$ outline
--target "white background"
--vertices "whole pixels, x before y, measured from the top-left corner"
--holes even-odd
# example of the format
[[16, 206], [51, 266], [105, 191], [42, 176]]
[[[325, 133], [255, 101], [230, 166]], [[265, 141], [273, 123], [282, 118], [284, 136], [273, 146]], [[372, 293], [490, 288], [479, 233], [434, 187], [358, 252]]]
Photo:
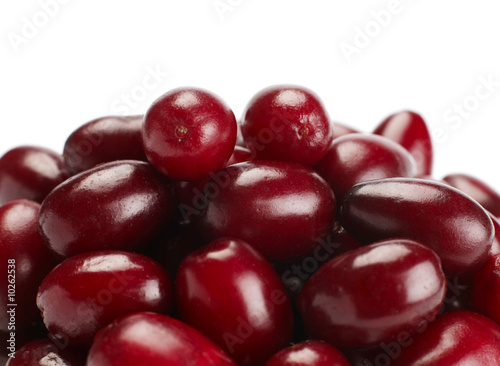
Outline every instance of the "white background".
[[[386, 116], [402, 109], [411, 109], [422, 114], [435, 135], [435, 178], [451, 172], [465, 172], [476, 176], [500, 190], [499, 138], [500, 134], [500, 2], [496, 0], [469, 1], [443, 0], [321, 1], [271, 0], [105, 0], [24, 0], [20, 1], [2, 1], [0, 8], [0, 154], [17, 145], [32, 144], [45, 146], [61, 152], [66, 137], [81, 124], [97, 117], [116, 113], [143, 114], [150, 103], [166, 91], [177, 86], [190, 85], [210, 89], [228, 102], [238, 118], [250, 97], [265, 86], [278, 83], [300, 84], [311, 88], [321, 96], [332, 119], [355, 127], [363, 131], [371, 131]], [[480, 84], [488, 78], [494, 84], [489, 92]], [[148, 79], [146, 90], [142, 82], [156, 69], [156, 80]], [[465, 103], [463, 116], [452, 110]], [[350, 46], [353, 53], [349, 55], [342, 49]]]

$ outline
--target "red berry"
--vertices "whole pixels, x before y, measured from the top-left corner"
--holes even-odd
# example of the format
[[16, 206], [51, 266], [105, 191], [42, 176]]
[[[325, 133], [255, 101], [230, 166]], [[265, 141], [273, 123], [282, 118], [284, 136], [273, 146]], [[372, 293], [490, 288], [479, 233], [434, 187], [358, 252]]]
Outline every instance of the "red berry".
[[230, 108], [215, 95], [205, 90], [193, 88], [178, 88], [165, 94], [154, 102], [145, 115], [142, 136], [145, 153], [150, 162], [162, 173], [175, 179], [184, 180], [195, 180], [206, 176], [224, 167], [235, 147], [237, 128], [234, 115]]
[[304, 87], [276, 85], [265, 89], [256, 94], [247, 106], [242, 123], [242, 133], [247, 145], [256, 155], [258, 159], [289, 161], [311, 166], [323, 158], [333, 138], [333, 130], [326, 111], [318, 96]]
[[221, 238], [190, 254], [182, 263], [176, 279], [176, 299], [180, 318], [213, 340], [241, 365], [260, 365], [276, 352], [287, 345], [291, 341], [293, 329], [292, 309], [284, 288], [278, 276], [270, 264], [262, 255], [241, 239]]
[[447, 185], [429, 180], [405, 178], [389, 178], [357, 184], [348, 191], [342, 205], [340, 219], [343, 227], [358, 240], [364, 243], [370, 243], [379, 240], [397, 237], [412, 239], [430, 247], [438, 254], [441, 259], [444, 271], [449, 277], [462, 276], [469, 279], [483, 266], [487, 259], [494, 235], [492, 223], [486, 211], [475, 201], [463, 193]]
[[374, 134], [381, 135], [395, 141], [408, 150], [415, 159], [417, 168], [416, 176], [426, 176], [431, 175], [433, 162], [433, 155], [432, 142], [429, 131], [425, 122], [419, 114], [411, 111], [403, 111], [389, 116], [383, 121], [379, 125], [375, 130]]
[[142, 145], [141, 134], [141, 130], [143, 119], [142, 115], [125, 117], [115, 116], [104, 117], [93, 120], [81, 126], [70, 135], [66, 141], [64, 148], [64, 161], [69, 171], [74, 174], [90, 169], [99, 164], [119, 160], [134, 160], [147, 161]]
[[69, 177], [69, 175], [63, 161], [62, 156], [46, 148], [30, 146], [23, 146], [12, 149], [0, 158], [0, 204], [16, 199], [23, 198], [35, 201], [40, 203], [52, 189]]
[[469, 175], [463, 174], [451, 174], [443, 178], [444, 182], [458, 189], [471, 196], [495, 217], [500, 217], [500, 194], [498, 193], [492, 188], [485, 183], [478, 179]]
[[403, 239], [394, 239], [377, 243], [348, 252], [333, 259], [323, 266], [309, 279], [298, 298], [298, 307], [308, 333], [311, 337], [322, 339], [339, 348], [358, 348], [371, 346], [396, 339], [401, 332], [413, 334], [421, 321], [431, 321], [437, 314], [443, 303], [446, 286], [446, 281], [439, 258], [431, 249], [417, 242]]
[[236, 164], [218, 172], [206, 187], [211, 194], [206, 199], [206, 204], [198, 223], [205, 237], [210, 240], [226, 236], [237, 237], [252, 245], [269, 260], [281, 262], [293, 261], [311, 253], [318, 245], [318, 240], [329, 234], [333, 226], [335, 217], [335, 198], [328, 184], [315, 171], [303, 166], [284, 162], [257, 161]]
[[39, 215], [39, 223], [40, 233], [52, 251], [63, 258], [88, 251], [105, 249], [134, 250], [144, 247], [162, 231], [172, 217], [175, 207], [175, 201], [171, 181], [159, 173], [148, 163], [129, 160], [113, 162], [101, 165], [72, 177], [52, 191], [42, 204]]
[[441, 315], [432, 323], [423, 325], [416, 336], [406, 342], [406, 347], [402, 348], [401, 355], [390, 364], [393, 366], [456, 365], [497, 365], [500, 358], [500, 327], [492, 320], [473, 312], [461, 311], [456, 311]]
[[170, 277], [160, 265], [148, 257], [135, 253], [116, 251], [97, 251], [78, 255], [65, 260], [47, 275], [40, 286], [37, 297], [37, 304], [42, 314], [45, 326], [57, 340], [82, 348], [88, 348], [98, 330], [123, 315], [140, 311], [152, 311], [160, 313], [168, 313], [172, 310], [173, 300], [173, 286]]
[[236, 366], [236, 363], [211, 341], [193, 328], [175, 319], [159, 314], [141, 312], [122, 317], [100, 331], [97, 335], [88, 356], [86, 366], [154, 366], [158, 365], [181, 366], [189, 365], [204, 366]]
[[308, 340], [282, 350], [274, 355], [264, 366], [350, 366], [350, 364], [340, 351], [325, 342], [317, 340]]

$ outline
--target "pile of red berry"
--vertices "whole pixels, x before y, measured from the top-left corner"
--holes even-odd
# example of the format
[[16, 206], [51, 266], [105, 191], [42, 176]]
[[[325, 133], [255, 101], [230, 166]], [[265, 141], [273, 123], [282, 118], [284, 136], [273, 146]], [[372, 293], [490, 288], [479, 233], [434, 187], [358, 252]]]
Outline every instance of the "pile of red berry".
[[29, 146], [14, 148], [0, 158], [0, 264], [0, 330], [7, 341], [1, 352], [8, 365], [124, 366], [155, 365], [331, 366], [340, 365], [500, 365], [500, 196], [480, 180], [459, 173], [437, 180], [431, 177], [433, 156], [428, 127], [417, 113], [406, 111], [389, 116], [370, 135], [331, 121], [318, 95], [300, 86], [276, 86], [262, 90], [249, 103], [239, 124], [230, 108], [214, 94], [198, 88], [176, 88], [157, 99], [144, 116], [104, 117], [84, 124], [68, 137], [62, 156], [44, 148]]

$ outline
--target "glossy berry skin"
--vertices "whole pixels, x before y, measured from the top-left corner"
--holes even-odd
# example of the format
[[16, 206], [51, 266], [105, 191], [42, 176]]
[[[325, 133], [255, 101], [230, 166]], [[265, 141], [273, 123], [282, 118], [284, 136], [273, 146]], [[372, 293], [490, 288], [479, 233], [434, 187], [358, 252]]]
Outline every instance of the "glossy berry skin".
[[211, 173], [223, 168], [233, 152], [235, 146], [237, 130], [236, 120], [232, 111], [226, 104], [215, 95], [202, 89], [192, 88], [178, 88], [168, 92], [155, 101], [146, 113], [142, 132], [143, 146], [148, 160], [161, 172], [167, 176], [180, 180], [194, 180], [207, 176]]
[[444, 182], [460, 190], [469, 195], [473, 198], [495, 217], [500, 217], [500, 195], [492, 188], [482, 181], [469, 175], [463, 174], [451, 174], [443, 177]]
[[88, 122], [81, 126], [70, 135], [66, 141], [63, 155], [66, 166], [71, 173], [74, 174], [90, 169], [99, 164], [119, 160], [132, 160], [147, 161], [142, 145], [141, 130], [143, 119], [142, 115], [135, 116], [112, 116], [102, 117]]
[[413, 177], [416, 173], [414, 160], [408, 152], [396, 143], [386, 138], [377, 135], [349, 134], [334, 140], [325, 157], [314, 167], [318, 172], [331, 186], [337, 199], [341, 201], [347, 190], [355, 184], [366, 181], [384, 178], [399, 177]]
[[468, 279], [485, 264], [493, 239], [493, 225], [486, 211], [475, 201], [463, 193], [447, 185], [429, 180], [405, 178], [390, 178], [357, 184], [351, 188], [346, 195], [341, 209], [340, 220], [344, 228], [362, 243], [369, 243], [384, 239], [399, 237], [416, 240], [432, 248], [441, 258], [444, 271], [448, 277], [461, 276]]
[[39, 215], [39, 226], [40, 232], [49, 248], [60, 257], [67, 257], [88, 251], [106, 249], [135, 250], [144, 246], [159, 234], [168, 223], [175, 209], [175, 200], [171, 181], [159, 173], [148, 163], [129, 160], [107, 163], [73, 176], [50, 193], [42, 204]]
[[328, 184], [312, 170], [300, 165], [276, 161], [256, 161], [236, 164], [219, 171], [209, 183], [212, 194], [208, 196], [205, 208], [201, 213], [198, 224], [205, 237], [210, 240], [227, 236], [237, 237], [252, 245], [270, 261], [281, 262], [293, 261], [311, 253], [318, 244], [317, 241], [328, 234], [333, 227], [335, 216], [335, 198]]
[[407, 347], [403, 348], [401, 354], [390, 366], [414, 366], [471, 365], [497, 365], [500, 358], [500, 327], [494, 321], [476, 313], [465, 311], [456, 311], [441, 315], [432, 323], [428, 324], [423, 332], [417, 335]]
[[292, 340], [293, 322], [291, 305], [280, 279], [269, 262], [251, 246], [240, 239], [220, 238], [189, 255], [181, 264], [176, 278], [176, 293], [177, 307], [180, 318], [210, 338], [229, 354], [240, 365], [261, 365], [273, 354], [287, 345]]
[[472, 309], [483, 314], [500, 323], [500, 254], [497, 254], [489, 259], [485, 266], [477, 273], [473, 286], [471, 302]]
[[[37, 217], [40, 206], [37, 202], [21, 199], [17, 199], [0, 206], [0, 268], [4, 274], [0, 279], [0, 326], [0, 330], [9, 332], [14, 330], [18, 333], [27, 327], [40, 316], [35, 303], [37, 290], [43, 278], [57, 263], [47, 248], [38, 232], [37, 223]], [[15, 321], [9, 325], [12, 314]], [[8, 294], [14, 294], [11, 302]], [[18, 304], [14, 307], [8, 305]]]
[[299, 86], [277, 85], [266, 88], [257, 93], [248, 104], [243, 114], [242, 125], [242, 134], [249, 149], [256, 153], [257, 159], [287, 161], [311, 166], [317, 163], [325, 154], [333, 138], [333, 128], [323, 104], [317, 95], [310, 90]]
[[35, 201], [40, 203], [52, 189], [69, 177], [69, 174], [63, 162], [62, 156], [49, 149], [33, 146], [21, 146], [8, 151], [0, 159], [0, 204], [16, 199], [23, 198]]
[[339, 350], [325, 342], [317, 340], [308, 340], [282, 350], [269, 359], [265, 365], [266, 366], [350, 366], [350, 364]]
[[97, 331], [122, 315], [140, 311], [151, 311], [161, 313], [168, 313], [172, 310], [173, 300], [173, 286], [170, 277], [158, 263], [146, 256], [135, 253], [108, 250], [84, 253], [67, 259], [51, 271], [42, 282], [37, 295], [37, 305], [41, 312], [45, 326], [56, 339], [66, 341], [71, 345], [85, 349], [89, 347]]
[[417, 169], [416, 176], [422, 176], [431, 175], [433, 163], [433, 153], [432, 142], [429, 131], [425, 122], [419, 114], [411, 111], [402, 111], [391, 115], [379, 124], [373, 133], [390, 139], [398, 143], [410, 152], [416, 162]]
[[431, 249], [417, 242], [404, 239], [393, 239], [373, 244], [348, 252], [333, 259], [319, 269], [306, 284], [298, 298], [298, 309], [303, 318], [307, 333], [313, 338], [322, 339], [339, 348], [358, 348], [367, 347], [394, 340], [401, 332], [414, 333], [420, 322], [434, 319], [443, 303], [446, 287], [446, 280], [438, 257]]
[[10, 358], [6, 365], [7, 366], [59, 366], [85, 366], [85, 355], [79, 351], [66, 348], [62, 349], [58, 347], [50, 339], [40, 339], [31, 342], [25, 345], [16, 351], [15, 358]]
[[209, 339], [188, 325], [170, 317], [153, 313], [142, 312], [122, 317], [100, 331], [97, 335], [88, 356], [86, 366], [161, 366], [165, 365], [174, 366], [196, 365], [201, 366], [236, 366], [235, 362]]

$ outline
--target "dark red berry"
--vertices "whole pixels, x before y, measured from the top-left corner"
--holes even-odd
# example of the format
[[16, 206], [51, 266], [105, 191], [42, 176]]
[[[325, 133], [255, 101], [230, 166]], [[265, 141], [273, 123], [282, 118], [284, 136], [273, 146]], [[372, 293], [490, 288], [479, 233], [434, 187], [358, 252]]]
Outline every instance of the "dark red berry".
[[39, 226], [40, 232], [46, 243], [53, 252], [62, 257], [67, 257], [88, 251], [105, 249], [134, 250], [144, 247], [166, 227], [173, 214], [175, 207], [175, 200], [171, 181], [158, 172], [148, 163], [129, 160], [103, 164], [74, 176], [59, 186], [46, 198], [41, 207], [39, 215]]
[[13, 149], [4, 154], [0, 159], [0, 204], [16, 199], [23, 198], [35, 201], [41, 203], [50, 191], [70, 176], [63, 162], [62, 156], [51, 150], [45, 148], [32, 146], [22, 146]]
[[394, 239], [377, 243], [348, 252], [333, 259], [319, 269], [306, 284], [298, 298], [298, 308], [304, 320], [306, 330], [311, 337], [322, 339], [339, 348], [358, 348], [372, 346], [395, 339], [402, 331], [413, 335], [421, 321], [430, 321], [436, 316], [443, 303], [446, 286], [446, 281], [438, 256], [429, 248], [417, 242], [404, 239]]
[[265, 89], [256, 94], [247, 106], [243, 115], [242, 126], [242, 133], [248, 148], [254, 152], [259, 159], [287, 161], [312, 166], [323, 158], [333, 138], [333, 129], [324, 106], [318, 96], [310, 90], [303, 87], [295, 86], [277, 85]]
[[292, 309], [284, 288], [276, 272], [260, 253], [240, 239], [220, 238], [189, 255], [182, 263], [176, 279], [176, 298], [180, 319], [197, 329], [214, 341], [241, 365], [260, 365], [276, 352], [287, 345], [292, 339], [293, 326]]
[[212, 93], [201, 89], [193, 88], [179, 88], [166, 93], [154, 102], [145, 115], [142, 137], [145, 153], [149, 160], [159, 171], [168, 176], [180, 180], [193, 180], [202, 178], [224, 167], [234, 150], [237, 131], [236, 120], [232, 111], [225, 103]]
[[417, 169], [416, 176], [426, 176], [431, 175], [433, 163], [433, 153], [432, 142], [429, 131], [425, 122], [419, 114], [411, 111], [403, 111], [389, 116], [383, 121], [379, 125], [375, 130], [374, 133], [388, 138], [398, 143], [409, 151], [414, 158], [416, 162]]
[[142, 311], [150, 311], [168, 314], [173, 308], [173, 288], [172, 281], [164, 269], [157, 263], [148, 257], [135, 253], [109, 250], [84, 253], [67, 259], [51, 271], [45, 278], [40, 286], [37, 297], [37, 304], [47, 328], [55, 339], [84, 349], [90, 347], [97, 331], [122, 315]]
[[70, 135], [66, 141], [63, 154], [65, 163], [69, 171], [74, 174], [90, 169], [99, 164], [110, 162], [117, 160], [134, 160], [147, 161], [142, 145], [141, 134], [141, 129], [143, 121], [143, 115], [136, 116], [112, 116], [99, 118], [91, 121], [81, 126]]
[[389, 178], [357, 184], [348, 191], [343, 202], [340, 218], [342, 225], [347, 231], [362, 243], [370, 243], [384, 239], [399, 237], [416, 240], [433, 249], [441, 259], [444, 271], [450, 277], [461, 276], [470, 280], [476, 271], [480, 269], [486, 262], [494, 237], [493, 226], [488, 214], [478, 203], [462, 192], [445, 184], [429, 180], [405, 178]]
[[236, 366], [236, 363], [211, 341], [193, 328], [175, 319], [159, 314], [141, 312], [122, 317], [100, 331], [97, 335], [88, 356], [86, 366], [151, 366], [156, 365], [183, 366], [187, 365], [206, 366]]
[[334, 224], [336, 206], [333, 193], [327, 183], [319, 175], [309, 168], [300, 165], [275, 161], [257, 161], [242, 163], [230, 166], [218, 172], [206, 187], [210, 193], [201, 209], [201, 215], [198, 224], [205, 237], [210, 240], [227, 236], [237, 237], [252, 245], [269, 260], [280, 262], [294, 261], [312, 253], [319, 244], [319, 240], [329, 234]]

